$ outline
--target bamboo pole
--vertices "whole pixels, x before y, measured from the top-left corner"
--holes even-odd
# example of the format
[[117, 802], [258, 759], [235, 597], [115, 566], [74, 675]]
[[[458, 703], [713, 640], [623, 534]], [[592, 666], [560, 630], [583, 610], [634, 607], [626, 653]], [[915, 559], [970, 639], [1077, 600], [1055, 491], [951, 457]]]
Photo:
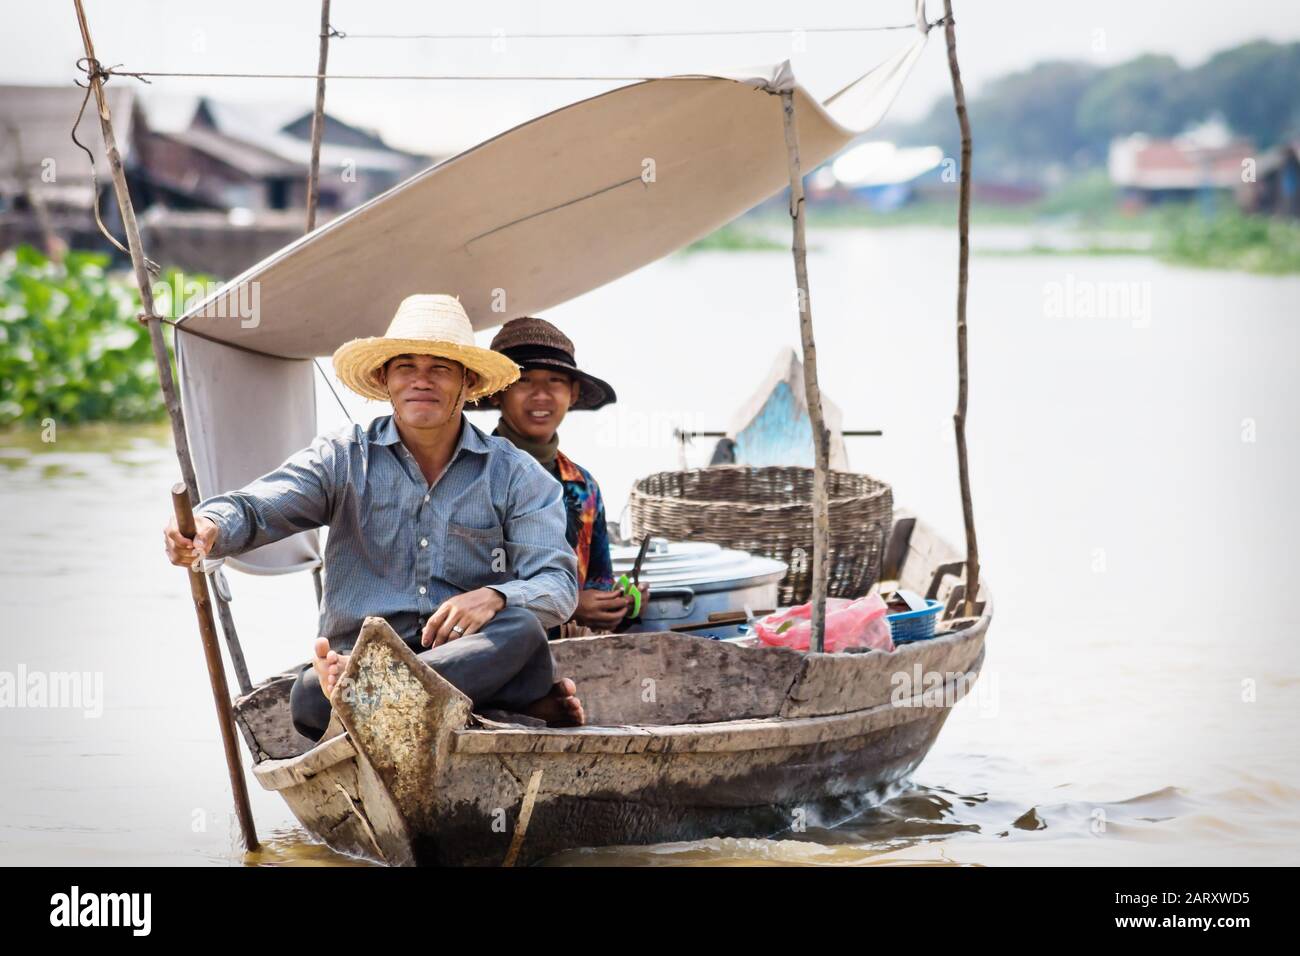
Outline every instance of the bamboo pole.
[[[223, 633], [241, 694], [250, 694], [253, 688], [229, 605], [218, 588], [214, 586], [214, 598]], [[191, 497], [192, 504], [197, 503], [199, 499], [196, 488]]]
[[310, 232], [315, 228], [319, 195], [319, 168], [321, 141], [323, 133], [325, 88], [330, 28], [329, 18], [330, 8], [330, 0], [321, 0], [321, 20], [315, 106], [313, 116], [311, 139], [311, 154], [307, 190], [307, 216], [306, 231]]
[[790, 184], [790, 212], [793, 228], [792, 251], [796, 276], [806, 398], [814, 439], [812, 606], [810, 652], [823, 652], [829, 557], [828, 471], [829, 467], [829, 434], [825, 425], [818, 379], [816, 351], [806, 265], [805, 200], [793, 95], [793, 91], [783, 91], [781, 95]]
[[[313, 115], [311, 155], [307, 189], [307, 215], [306, 232], [310, 233], [315, 228], [319, 195], [319, 170], [320, 148], [323, 135], [326, 70], [331, 27], [329, 23], [330, 0], [322, 0], [319, 55], [318, 62], [316, 97]], [[312, 571], [313, 581], [318, 610], [323, 602], [323, 584], [321, 567], [319, 563]]]
[[[109, 111], [82, 1], [73, 0], [86, 56], [89, 77], [99, 116], [103, 141], [109, 163], [115, 194], [122, 217], [134, 273], [140, 292], [144, 319], [149, 333], [188, 503], [197, 502], [197, 485], [187, 439], [183, 415], [159, 318], [156, 312], [152, 289], [141, 240]], [[209, 654], [208, 637], [200, 627], [209, 666], [209, 676], [217, 701], [218, 717], [223, 738], [233, 740], [234, 731], [228, 692], [219, 654]], [[258, 844], [237, 752], [227, 747], [227, 763], [246, 846], [252, 851]], [[207, 592], [207, 578], [200, 575], [205, 596]]]
[[21, 129], [15, 123], [9, 122], [5, 124], [14, 144], [15, 160], [14, 170], [27, 201], [35, 216], [47, 257], [53, 262], [62, 264], [66, 247], [54, 228], [50, 214], [40, 190], [35, 184], [35, 178], [27, 167], [22, 145]]
[[[155, 310], [151, 282], [120, 155], [114, 136], [110, 112], [103, 91], [103, 78], [93, 73], [98, 67], [81, 0], [74, 0], [90, 74], [89, 80], [94, 93], [116, 198], [128, 239], [128, 248], [141, 297], [143, 319], [148, 329], [165, 403], [172, 426], [172, 432], [182, 476], [193, 505], [199, 502], [197, 483], [185, 431], [183, 414], [172, 375], [170, 359]], [[228, 602], [217, 592], [216, 604], [228, 650], [241, 692], [246, 694], [252, 691], [251, 681]]]
[[972, 140], [964, 90], [956, 53], [955, 23], [950, 0], [944, 0], [945, 17], [944, 21], [948, 60], [961, 139], [959, 208], [959, 262], [957, 308], [958, 399], [954, 422], [966, 543], [966, 588], [964, 616], [974, 616], [979, 585], [980, 566], [971, 494], [966, 435], [968, 383], [967, 334], [967, 308]]

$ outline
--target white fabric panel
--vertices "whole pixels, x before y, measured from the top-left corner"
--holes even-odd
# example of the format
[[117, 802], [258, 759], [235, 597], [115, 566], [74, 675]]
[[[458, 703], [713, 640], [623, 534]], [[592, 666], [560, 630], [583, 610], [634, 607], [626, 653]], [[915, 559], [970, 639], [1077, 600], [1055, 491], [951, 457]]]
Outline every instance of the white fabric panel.
[[[282, 464], [292, 453], [309, 444], [317, 432], [313, 362], [259, 356], [179, 332], [175, 335], [178, 371], [187, 431], [201, 498], [237, 489]], [[254, 574], [276, 574], [312, 568], [320, 563], [319, 534], [313, 530], [225, 561], [232, 567]]]
[[915, 38], [910, 45], [825, 101], [824, 108], [831, 118], [855, 136], [876, 126], [882, 121], [924, 49], [926, 37], [923, 33]]
[[[272, 255], [192, 309], [183, 322], [207, 334], [277, 355], [300, 358], [328, 355], [350, 338], [383, 333], [401, 299], [419, 291], [457, 294], [477, 330], [553, 307], [684, 247], [788, 186], [780, 97], [773, 94], [794, 84], [787, 62], [744, 78], [676, 77], [636, 83], [577, 103], [521, 125], [422, 173]], [[919, 32], [902, 51], [834, 96], [830, 111], [794, 85], [803, 167], [809, 173], [883, 116], [926, 40]], [[251, 302], [258, 304], [259, 322], [253, 328], [220, 316], [245, 315]]]

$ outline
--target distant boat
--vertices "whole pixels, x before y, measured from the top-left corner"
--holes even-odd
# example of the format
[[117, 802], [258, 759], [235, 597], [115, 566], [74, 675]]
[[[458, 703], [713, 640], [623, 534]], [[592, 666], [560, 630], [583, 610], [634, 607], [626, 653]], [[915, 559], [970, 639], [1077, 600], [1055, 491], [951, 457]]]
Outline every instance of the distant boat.
[[[749, 400], [740, 407], [725, 438], [718, 442], [711, 464], [739, 464], [757, 466], [814, 466], [812, 425], [807, 406], [803, 365], [793, 349], [785, 347], [777, 356], [769, 371]], [[830, 432], [829, 467], [834, 470], [849, 470], [842, 430], [842, 413], [822, 390], [823, 417]]]

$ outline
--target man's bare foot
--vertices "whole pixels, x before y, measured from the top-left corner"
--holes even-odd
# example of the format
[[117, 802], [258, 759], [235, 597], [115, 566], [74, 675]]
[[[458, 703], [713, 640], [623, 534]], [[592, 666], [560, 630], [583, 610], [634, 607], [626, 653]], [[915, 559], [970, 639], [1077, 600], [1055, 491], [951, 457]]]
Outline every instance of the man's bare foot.
[[550, 726], [582, 726], [585, 722], [585, 714], [580, 700], [576, 695], [576, 686], [571, 679], [562, 678], [553, 685], [549, 694], [523, 709], [523, 713], [544, 720]]
[[344, 673], [350, 656], [340, 654], [330, 648], [328, 640], [323, 637], [318, 637], [314, 644], [314, 652], [312, 665], [317, 674], [322, 691], [328, 699], [335, 686]]

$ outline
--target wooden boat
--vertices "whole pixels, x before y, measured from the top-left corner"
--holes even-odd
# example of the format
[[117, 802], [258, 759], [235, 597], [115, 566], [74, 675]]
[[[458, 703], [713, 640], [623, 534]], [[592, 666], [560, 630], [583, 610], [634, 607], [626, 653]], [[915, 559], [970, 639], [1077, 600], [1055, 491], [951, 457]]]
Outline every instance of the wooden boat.
[[[528, 862], [568, 847], [779, 833], [827, 807], [851, 805], [899, 780], [918, 764], [979, 671], [992, 610], [986, 585], [969, 601], [953, 578], [967, 563], [915, 519], [903, 518], [892, 529], [882, 576], [947, 602], [941, 634], [889, 652], [817, 654], [731, 644], [674, 632], [574, 638], [553, 643], [558, 666], [582, 688], [590, 724], [573, 730], [537, 726], [516, 715], [474, 714], [468, 699], [417, 659], [381, 618], [367, 618], [332, 703], [335, 720], [320, 743], [305, 741], [292, 727], [288, 697], [295, 675], [280, 674], [240, 697], [233, 707], [263, 787], [281, 793], [303, 825], [330, 846], [392, 864]], [[738, 75], [695, 74], [635, 82], [520, 125], [418, 175], [279, 251], [187, 309], [172, 325], [180, 390], [175, 389], [134, 215], [84, 11], [77, 10], [100, 123], [185, 481], [172, 492], [179, 527], [192, 530], [191, 504], [203, 494], [242, 486], [312, 439], [316, 431], [314, 360], [350, 338], [381, 331], [396, 302], [417, 289], [457, 289], [476, 330], [558, 305], [674, 252], [790, 186], [804, 355], [813, 354], [803, 230], [803, 169], [811, 170], [880, 121], [924, 47], [931, 25], [916, 0], [916, 35], [899, 51], [822, 102], [796, 84], [788, 62]], [[232, 732], [226, 684], [205, 577], [192, 568], [190, 582], [246, 848], [258, 846]], [[308, 531], [240, 555], [230, 565], [265, 574], [321, 569], [317, 536]], [[966, 230], [970, 180], [963, 165], [959, 282], [959, 409], [956, 420], [968, 535], [974, 525], [964, 467]], [[236, 673], [247, 686], [223, 578], [216, 576], [218, 609]], [[970, 152], [950, 16], [945, 25], [964, 150]], [[788, 380], [776, 418], [795, 408]], [[318, 79], [317, 126], [323, 122], [324, 74]], [[805, 409], [822, 407], [814, 386]], [[972, 538], [969, 573], [979, 574]]]
[[[552, 644], [560, 671], [578, 682], [589, 726], [554, 730], [514, 715], [474, 713], [467, 698], [421, 663], [381, 619], [367, 620], [332, 703], [337, 720], [319, 744], [304, 740], [292, 728], [288, 698], [294, 674], [280, 674], [240, 697], [234, 708], [262, 787], [279, 792], [308, 831], [336, 849], [392, 864], [529, 862], [570, 847], [778, 833], [827, 810], [849, 810], [904, 777], [922, 760], [955, 702], [979, 672], [992, 609], [985, 589], [956, 616], [961, 566], [956, 553], [922, 525], [905, 518], [894, 527], [883, 576], [948, 601], [942, 635], [889, 652], [808, 654], [664, 632], [578, 638]], [[314, 359], [355, 337], [381, 333], [402, 297], [418, 291], [454, 291], [477, 331], [560, 305], [685, 247], [787, 188], [881, 120], [922, 50], [930, 27], [918, 0], [916, 33], [895, 53], [823, 101], [796, 83], [788, 62], [735, 75], [695, 74], [634, 82], [538, 117], [434, 166], [278, 251], [187, 309], [174, 325], [179, 397], [162, 366], [182, 470], [193, 460], [192, 499], [244, 486], [314, 439], [318, 426]], [[322, 567], [318, 536], [310, 530], [225, 560], [237, 570], [282, 575]], [[750, 415], [758, 420], [754, 445], [769, 423], [804, 419], [802, 371], [784, 363]], [[224, 733], [226, 687], [202, 578], [190, 577]], [[231, 738], [225, 749], [247, 847], [257, 845]], [[243, 662], [226, 605], [217, 604], [237, 675]], [[797, 428], [768, 442], [787, 452], [807, 441]], [[811, 315], [800, 305], [801, 332], [811, 341]], [[745, 318], [734, 317], [736, 340], [746, 340]], [[151, 323], [156, 349], [164, 349], [159, 326]]]
[[[528, 863], [568, 848], [778, 834], [826, 812], [848, 813], [906, 775], [925, 757], [953, 706], [969, 689], [980, 669], [993, 604], [983, 584], [976, 617], [946, 620], [941, 635], [887, 652], [805, 654], [781, 648], [747, 647], [682, 634], [658, 633], [575, 638], [552, 642], [559, 671], [577, 681], [590, 724], [567, 729], [532, 726], [473, 713], [467, 698], [419, 661], [382, 619], [368, 618], [333, 703], [341, 724], [334, 736], [314, 745], [292, 730], [288, 700], [293, 674], [279, 675], [235, 702], [237, 718], [256, 761], [252, 773], [265, 789], [278, 791], [307, 830], [336, 850], [395, 865]], [[959, 555], [926, 527], [909, 516], [895, 522], [882, 576], [956, 606], [962, 595]]]

